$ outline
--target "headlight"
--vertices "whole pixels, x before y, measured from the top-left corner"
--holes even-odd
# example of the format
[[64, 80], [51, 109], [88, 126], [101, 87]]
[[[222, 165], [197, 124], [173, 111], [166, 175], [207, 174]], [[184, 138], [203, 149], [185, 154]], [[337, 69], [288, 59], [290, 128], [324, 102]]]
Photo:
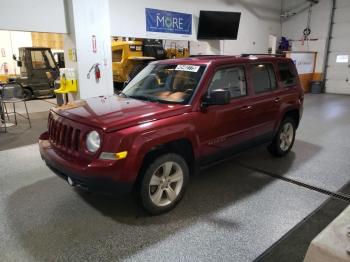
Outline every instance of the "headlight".
[[94, 153], [100, 148], [101, 142], [100, 136], [98, 132], [96, 131], [90, 131], [92, 132], [88, 133], [86, 140], [86, 146], [89, 152]]

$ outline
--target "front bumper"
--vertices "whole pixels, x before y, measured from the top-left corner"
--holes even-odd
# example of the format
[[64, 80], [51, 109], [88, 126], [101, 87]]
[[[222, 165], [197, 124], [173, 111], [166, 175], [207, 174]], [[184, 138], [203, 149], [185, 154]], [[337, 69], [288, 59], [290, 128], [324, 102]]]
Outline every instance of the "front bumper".
[[49, 140], [39, 139], [39, 146], [41, 157], [49, 168], [58, 176], [66, 180], [70, 177], [77, 186], [80, 186], [89, 190], [103, 193], [114, 194], [125, 194], [130, 193], [133, 187], [133, 183], [118, 181], [118, 173], [116, 170], [115, 161], [105, 161], [101, 160], [90, 163], [86, 163], [71, 159], [66, 159], [63, 155], [56, 152], [49, 142]]

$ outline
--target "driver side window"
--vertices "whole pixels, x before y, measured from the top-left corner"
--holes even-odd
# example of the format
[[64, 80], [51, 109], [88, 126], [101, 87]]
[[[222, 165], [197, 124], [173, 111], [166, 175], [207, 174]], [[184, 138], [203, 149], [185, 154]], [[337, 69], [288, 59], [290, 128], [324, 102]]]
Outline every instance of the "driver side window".
[[221, 89], [229, 90], [231, 99], [241, 97], [247, 95], [246, 84], [245, 71], [243, 66], [235, 66], [229, 68], [219, 69], [214, 75], [208, 89], [208, 97], [210, 97], [210, 93], [214, 90]]

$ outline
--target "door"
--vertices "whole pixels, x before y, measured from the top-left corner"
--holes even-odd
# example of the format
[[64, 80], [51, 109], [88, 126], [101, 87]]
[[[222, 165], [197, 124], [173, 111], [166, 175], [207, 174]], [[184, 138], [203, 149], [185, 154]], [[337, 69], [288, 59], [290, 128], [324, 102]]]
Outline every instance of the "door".
[[[209, 106], [200, 113], [196, 120], [197, 131], [199, 136], [202, 155], [209, 156], [211, 155], [215, 157], [216, 153], [222, 153], [228, 151], [252, 138], [253, 134], [252, 130], [253, 124], [252, 110], [250, 106], [251, 98], [248, 93], [247, 89], [245, 68], [242, 64], [238, 66], [232, 66], [218, 69], [214, 74], [208, 88], [206, 95], [210, 97], [210, 93], [214, 90], [219, 89], [226, 89], [230, 91], [231, 99], [230, 103], [226, 105], [215, 105]], [[211, 161], [213, 159], [210, 157], [205, 159]]]
[[252, 108], [252, 112], [254, 120], [254, 134], [256, 138], [272, 137], [273, 133], [281, 101], [280, 95], [280, 91], [277, 84], [275, 71], [272, 63], [259, 63], [255, 64], [250, 64], [250, 75], [251, 77], [250, 82], [253, 88], [254, 92], [254, 97], [251, 104]]
[[350, 21], [349, 17], [350, 9], [350, 4], [349, 0], [337, 0], [335, 5], [331, 38], [330, 41], [330, 47], [328, 61], [326, 80], [325, 87], [326, 92], [331, 93], [346, 94], [350, 94], [350, 33]]
[[26, 51], [28, 51], [27, 60], [28, 66], [27, 70], [28, 74], [28, 83], [34, 92], [43, 92], [51, 89], [51, 84], [53, 88], [53, 83], [57, 76], [57, 68], [51, 53], [47, 50], [37, 49], [30, 49]]

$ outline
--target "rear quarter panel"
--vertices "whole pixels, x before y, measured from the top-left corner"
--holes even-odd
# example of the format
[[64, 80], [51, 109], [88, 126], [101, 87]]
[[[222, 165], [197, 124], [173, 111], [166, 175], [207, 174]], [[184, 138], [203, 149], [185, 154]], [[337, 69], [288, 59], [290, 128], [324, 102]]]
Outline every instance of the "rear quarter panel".
[[[279, 116], [276, 122], [274, 130], [277, 132], [281, 122], [288, 111], [297, 110], [299, 113], [299, 122], [302, 116], [303, 106], [304, 91], [301, 86], [299, 77], [295, 66], [291, 59], [284, 59], [279, 61], [276, 61], [275, 66], [276, 73], [278, 81], [279, 91], [279, 96], [281, 99], [281, 104], [279, 110]], [[291, 68], [297, 79], [296, 84], [292, 86], [285, 87], [278, 70], [278, 62], [288, 62], [291, 64]]]

